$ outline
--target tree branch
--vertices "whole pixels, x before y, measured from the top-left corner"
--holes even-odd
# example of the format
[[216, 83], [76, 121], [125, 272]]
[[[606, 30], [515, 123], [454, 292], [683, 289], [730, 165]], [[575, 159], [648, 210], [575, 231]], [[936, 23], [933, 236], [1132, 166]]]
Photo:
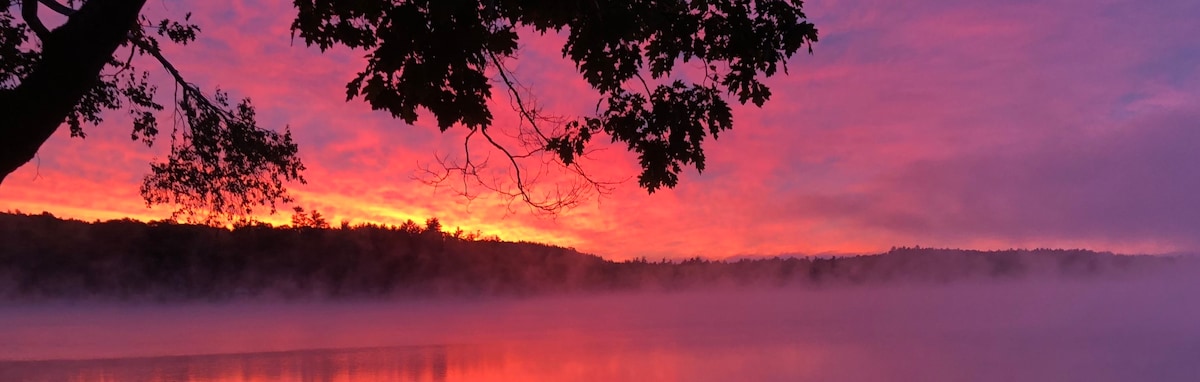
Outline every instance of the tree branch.
[[187, 81], [176, 67], [163, 55], [154, 42], [139, 32], [131, 34], [129, 41], [144, 52], [157, 60], [162, 66], [173, 78], [178, 85], [182, 87], [184, 92], [191, 95], [211, 109], [219, 111], [222, 117], [228, 120], [233, 118], [228, 111], [218, 106], [208, 99], [197, 86]]
[[[564, 122], [541, 116], [535, 108], [531, 108], [524, 98], [519, 84], [495, 53], [486, 52], [488, 58], [497, 69], [500, 80], [506, 88], [512, 102], [513, 110], [519, 113], [519, 126], [516, 135], [508, 135], [529, 151], [515, 152], [495, 138], [494, 132], [485, 128], [472, 129], [464, 141], [465, 161], [461, 164], [448, 158], [438, 158], [437, 163], [442, 169], [435, 170], [427, 166], [423, 169], [427, 176], [418, 180], [435, 187], [443, 184], [454, 174], [461, 176], [463, 190], [456, 192], [470, 201], [477, 197], [468, 189], [474, 184], [504, 197], [511, 202], [519, 200], [534, 211], [553, 216], [565, 209], [578, 205], [593, 191], [600, 195], [611, 194], [613, 184], [620, 183], [598, 181], [589, 176], [578, 162], [568, 165], [563, 163], [555, 156], [551, 158], [546, 148], [555, 133], [541, 129], [542, 122], [559, 123]], [[490, 182], [484, 179], [483, 171], [487, 161], [476, 163], [470, 150], [470, 141], [478, 133], [482, 135], [489, 146], [503, 154], [512, 170], [510, 181], [515, 184], [508, 186], [501, 179], [493, 178]], [[542, 175], [546, 174], [546, 168], [532, 175], [521, 165], [524, 161], [538, 156], [544, 167], [554, 162], [576, 178], [564, 189], [561, 184], [543, 194], [530, 187]], [[528, 128], [523, 127], [525, 123], [529, 124]]]
[[499, 150], [507, 156], [514, 169], [516, 180], [516, 186], [522, 199], [526, 202], [536, 206], [536, 204], [532, 203], [523, 183], [520, 167], [515, 158], [506, 148], [495, 141], [485, 129], [481, 128], [480, 131], [489, 143], [494, 147]]
[[38, 1], [26, 0], [21, 3], [21, 14], [24, 21], [34, 32], [37, 37], [41, 40], [46, 41], [50, 32], [43, 24], [38, 15]]
[[525, 104], [516, 88], [514, 84], [509, 78], [507, 74], [507, 69], [504, 67], [495, 54], [489, 51], [488, 54], [495, 66], [502, 80], [508, 88], [509, 92], [514, 98], [519, 109], [520, 114], [529, 122], [536, 133], [543, 139], [543, 143], [549, 139], [538, 127], [533, 115], [525, 106]]
[[[39, 0], [37, 1], [43, 4], [48, 8], [62, 15], [66, 16], [70, 16], [74, 14], [76, 10], [53, 0]], [[27, 3], [32, 1], [26, 0]]]
[[88, 91], [100, 81], [100, 73], [111, 60], [116, 49], [126, 41], [146, 0], [91, 0], [86, 2], [63, 24], [48, 32], [37, 16], [37, 0], [28, 0], [21, 3], [22, 16], [40, 36], [42, 48], [41, 55], [37, 63], [17, 87], [0, 91], [0, 180], [34, 158], [39, 148], [51, 137]]

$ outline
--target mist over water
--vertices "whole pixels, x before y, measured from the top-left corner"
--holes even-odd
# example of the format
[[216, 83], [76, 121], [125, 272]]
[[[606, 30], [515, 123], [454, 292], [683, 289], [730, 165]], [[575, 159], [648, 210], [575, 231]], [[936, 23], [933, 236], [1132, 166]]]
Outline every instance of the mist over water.
[[95, 303], [25, 305], [9, 303], [0, 310], [0, 380], [110, 380], [755, 380], [926, 381], [930, 380], [1193, 381], [1200, 377], [1200, 306], [1194, 295], [1200, 285], [1197, 272], [1177, 270], [1115, 280], [1019, 281], [855, 287], [712, 290], [694, 292], [574, 294], [549, 297], [414, 300], [351, 302], [117, 304]]

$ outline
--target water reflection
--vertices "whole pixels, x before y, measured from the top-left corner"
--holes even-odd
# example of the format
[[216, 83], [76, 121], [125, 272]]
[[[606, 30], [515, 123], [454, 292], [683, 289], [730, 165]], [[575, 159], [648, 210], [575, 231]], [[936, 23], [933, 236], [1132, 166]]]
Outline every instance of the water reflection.
[[796, 346], [776, 347], [725, 346], [714, 343], [685, 343], [654, 345], [617, 341], [590, 343], [528, 343], [484, 346], [472, 345], [317, 350], [260, 353], [109, 359], [0, 362], [0, 381], [180, 381], [262, 382], [267, 381], [489, 381], [572, 380], [576, 381], [649, 380], [728, 380], [749, 377], [754, 380], [810, 379], [817, 358]]
[[183, 356], [95, 360], [65, 360], [0, 363], [0, 379], [18, 381], [270, 381], [441, 381], [467, 379], [472, 375], [497, 367], [503, 363], [499, 352], [486, 352], [482, 347], [458, 346], [434, 346], [430, 347], [410, 347], [300, 351], [221, 355]]
[[611, 381], [676, 380], [685, 381], [1200, 381], [1200, 304], [1193, 303], [1198, 284], [1190, 278], [1184, 282], [1174, 280], [1130, 283], [974, 286], [967, 288], [858, 289], [804, 293], [786, 291], [610, 296], [482, 302], [370, 303], [273, 305], [115, 306], [0, 306], [0, 382], [11, 381]]

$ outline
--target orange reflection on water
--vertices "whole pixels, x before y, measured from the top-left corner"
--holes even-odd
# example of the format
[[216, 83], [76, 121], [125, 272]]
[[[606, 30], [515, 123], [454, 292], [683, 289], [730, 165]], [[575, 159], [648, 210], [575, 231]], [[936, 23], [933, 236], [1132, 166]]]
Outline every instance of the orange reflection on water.
[[222, 355], [183, 356], [70, 361], [47, 361], [12, 363], [3, 368], [9, 372], [0, 372], [0, 377], [32, 381], [148, 381], [157, 382], [180, 381], [218, 381], [241, 382], [280, 381], [443, 381], [460, 372], [493, 367], [501, 362], [493, 354], [488, 354], [477, 348], [459, 347], [423, 347], [419, 348], [381, 348], [342, 350], [321, 350]]
[[814, 368], [818, 359], [795, 348], [768, 347], [755, 349], [668, 344], [649, 345], [643, 342], [608, 342], [604, 343], [528, 343], [487, 346], [444, 346], [322, 350], [220, 355], [183, 356], [90, 360], [61, 360], [0, 363], [0, 378], [7, 380], [38, 381], [149, 381], [153, 382], [206, 381], [239, 382], [292, 381], [484, 381], [577, 380], [680, 380], [711, 379], [716, 376], [754, 378], [754, 369], [746, 366], [767, 361], [775, 366], [758, 372], [803, 377]]

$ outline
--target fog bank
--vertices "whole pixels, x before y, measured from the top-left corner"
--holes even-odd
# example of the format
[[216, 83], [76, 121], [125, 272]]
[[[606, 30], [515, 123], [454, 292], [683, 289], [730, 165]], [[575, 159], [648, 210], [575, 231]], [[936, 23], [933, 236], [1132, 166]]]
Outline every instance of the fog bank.
[[[1200, 305], [1194, 302], [1200, 273], [1181, 269], [1133, 279], [975, 283], [944, 285], [712, 291], [704, 292], [586, 294], [530, 298], [443, 299], [328, 303], [46, 304], [32, 305], [10, 304], [0, 307], [0, 360], [0, 379], [8, 372], [37, 377], [37, 370], [91, 370], [106, 364], [17, 362], [12, 360], [86, 359], [208, 354], [233, 354], [314, 349], [382, 348], [405, 354], [472, 355], [493, 360], [481, 363], [423, 365], [380, 361], [378, 367], [406, 370], [434, 368], [440, 379], [474, 380], [520, 376], [524, 379], [582, 379], [605, 380], [645, 377], [681, 380], [1052, 380], [1109, 381], [1129, 380], [1184, 381], [1200, 377]], [[163, 361], [151, 361], [151, 370], [163, 369]], [[221, 363], [207, 357], [192, 362]], [[302, 378], [304, 368], [290, 369]]]

